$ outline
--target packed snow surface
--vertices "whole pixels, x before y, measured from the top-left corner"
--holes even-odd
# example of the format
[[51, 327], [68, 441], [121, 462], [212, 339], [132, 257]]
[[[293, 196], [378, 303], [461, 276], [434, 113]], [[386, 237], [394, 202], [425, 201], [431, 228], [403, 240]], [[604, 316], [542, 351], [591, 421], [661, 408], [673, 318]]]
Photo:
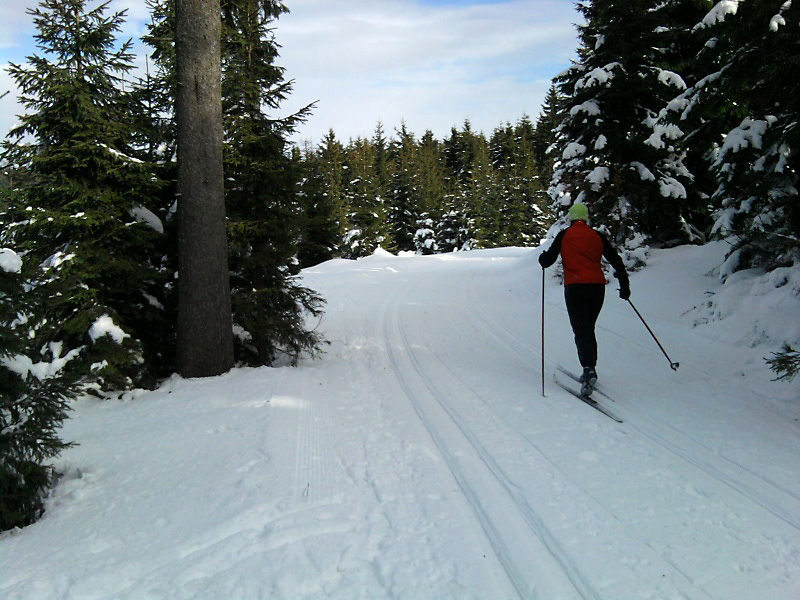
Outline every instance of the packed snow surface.
[[629, 305], [609, 286], [598, 326], [600, 379], [597, 398], [625, 421], [619, 425], [553, 384], [557, 366], [578, 370], [559, 281], [548, 270], [545, 282], [545, 393], [542, 397], [542, 272], [536, 260], [539, 250], [504, 249], [422, 257], [379, 254], [357, 261], [335, 260], [304, 271], [305, 282], [328, 298], [327, 311], [319, 326], [331, 343], [322, 359], [293, 368], [237, 369], [222, 377], [203, 380], [172, 379], [156, 391], [135, 393], [117, 401], [80, 400], [61, 434], [75, 443], [56, 463], [64, 475], [48, 502], [46, 515], [33, 526], [0, 535], [0, 596], [6, 600], [113, 599], [525, 599], [788, 600], [800, 598], [800, 382], [777, 383], [763, 361], [770, 344], [752, 339], [773, 310], [789, 329], [799, 321], [772, 296], [787, 293], [786, 285], [771, 287], [742, 308], [723, 302], [703, 304], [707, 294], [722, 292], [717, 278], [705, 274], [722, 261], [723, 246], [652, 251], [649, 267], [631, 276], [632, 298], [679, 368], [675, 373]]

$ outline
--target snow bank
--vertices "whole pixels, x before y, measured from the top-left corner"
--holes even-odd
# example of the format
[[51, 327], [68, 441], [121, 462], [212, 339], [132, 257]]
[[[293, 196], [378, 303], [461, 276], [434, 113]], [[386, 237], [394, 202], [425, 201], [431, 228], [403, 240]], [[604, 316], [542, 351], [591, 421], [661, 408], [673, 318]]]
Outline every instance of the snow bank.
[[755, 348], [760, 347], [765, 355], [769, 352], [778, 351], [784, 342], [796, 346], [800, 345], [800, 265], [790, 268], [780, 268], [768, 273], [755, 269], [739, 271], [728, 276], [723, 284], [710, 293], [708, 299], [691, 312], [695, 323], [703, 332], [727, 343]]

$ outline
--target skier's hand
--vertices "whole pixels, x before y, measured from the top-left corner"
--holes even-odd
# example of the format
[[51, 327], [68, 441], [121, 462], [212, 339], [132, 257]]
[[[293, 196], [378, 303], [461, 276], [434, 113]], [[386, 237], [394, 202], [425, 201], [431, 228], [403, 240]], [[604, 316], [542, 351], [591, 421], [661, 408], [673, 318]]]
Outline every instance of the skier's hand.
[[619, 294], [620, 298], [624, 300], [628, 300], [630, 298], [631, 292], [629, 286], [622, 286], [619, 290]]
[[544, 263], [544, 257], [541, 253], [538, 258], [538, 261], [539, 263], [542, 267], [544, 270], [546, 267], [546, 265]]

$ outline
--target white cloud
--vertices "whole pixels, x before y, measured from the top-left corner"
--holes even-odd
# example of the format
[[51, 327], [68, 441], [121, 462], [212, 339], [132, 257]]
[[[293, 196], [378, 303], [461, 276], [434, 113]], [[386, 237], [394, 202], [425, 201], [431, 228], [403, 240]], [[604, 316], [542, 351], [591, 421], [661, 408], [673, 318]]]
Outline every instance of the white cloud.
[[318, 99], [318, 107], [300, 134], [316, 141], [331, 127], [343, 138], [371, 134], [380, 119], [388, 130], [398, 127], [402, 119], [418, 134], [429, 128], [439, 137], [469, 118], [475, 129], [488, 131], [506, 121], [514, 121], [524, 114], [536, 117], [552, 78], [568, 65], [577, 44], [572, 23], [577, 15], [568, 0], [542, 0], [478, 5], [466, 3], [436, 8], [402, 0], [373, 1], [357, 0], [313, 0], [290, 6], [293, 12], [280, 18], [275, 33], [282, 48], [281, 63], [295, 82], [295, 92], [284, 107], [295, 108]]
[[[526, 115], [536, 118], [552, 78], [568, 66], [577, 46], [574, 23], [579, 18], [571, 0], [519, 0], [492, 2], [423, 3], [419, 0], [286, 0], [291, 12], [282, 16], [275, 25], [275, 36], [282, 48], [279, 64], [286, 68], [286, 76], [295, 81], [294, 92], [281, 108], [287, 114], [317, 100], [318, 106], [296, 137], [317, 141], [332, 127], [340, 139], [372, 135], [379, 119], [389, 134], [404, 121], [418, 136], [429, 128], [440, 138], [469, 118], [474, 129], [489, 132], [495, 127]], [[122, 37], [140, 37], [149, 18], [144, 0], [113, 0], [110, 10], [128, 9], [129, 22]], [[0, 63], [21, 58], [5, 50], [6, 32], [18, 31], [31, 20], [20, 6], [3, 10], [5, 30], [0, 30]], [[20, 108], [10, 107], [7, 97], [0, 106], [0, 131], [7, 132]], [[34, 46], [29, 32], [24, 53], [31, 54]], [[0, 93], [9, 87], [5, 75], [0, 78]]]
[[35, 5], [32, 3], [7, 1], [0, 4], [0, 51], [6, 51], [27, 43], [27, 39], [33, 30], [31, 17], [26, 14], [27, 7]]

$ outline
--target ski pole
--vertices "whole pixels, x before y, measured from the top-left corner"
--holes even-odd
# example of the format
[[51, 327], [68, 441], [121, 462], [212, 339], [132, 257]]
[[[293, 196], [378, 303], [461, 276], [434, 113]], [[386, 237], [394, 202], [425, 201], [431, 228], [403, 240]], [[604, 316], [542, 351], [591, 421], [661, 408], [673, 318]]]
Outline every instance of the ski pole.
[[679, 364], [678, 362], [673, 362], [645, 320], [633, 304], [629, 298], [627, 301], [631, 306], [648, 331], [655, 341], [662, 352], [669, 362], [670, 366], [673, 370], [677, 371]]
[[542, 397], [545, 397], [545, 290], [544, 292], [545, 284], [545, 270], [543, 267], [542, 272], [542, 291], [541, 314], [541, 328], [542, 350], [541, 354], [542, 358], [541, 370], [542, 376]]

